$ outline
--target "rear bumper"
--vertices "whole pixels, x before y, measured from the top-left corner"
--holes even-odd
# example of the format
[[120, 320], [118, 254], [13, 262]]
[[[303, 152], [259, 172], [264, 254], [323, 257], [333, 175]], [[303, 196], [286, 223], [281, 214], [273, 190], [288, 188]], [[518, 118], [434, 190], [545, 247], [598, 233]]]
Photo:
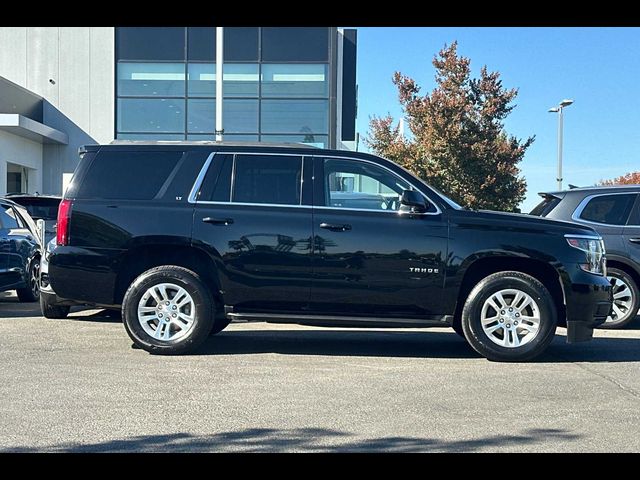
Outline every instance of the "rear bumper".
[[55, 293], [59, 298], [73, 301], [84, 304], [103, 305], [113, 305], [116, 276], [114, 267], [117, 263], [121, 252], [114, 250], [93, 250], [76, 247], [64, 246], [57, 246], [50, 254], [48, 258], [47, 275], [51, 290], [46, 293]]
[[612, 288], [605, 276], [592, 275], [581, 270], [576, 266], [575, 270], [562, 277], [566, 304], [567, 334], [567, 343], [573, 343], [591, 340], [594, 328], [604, 323], [611, 310], [612, 302]]

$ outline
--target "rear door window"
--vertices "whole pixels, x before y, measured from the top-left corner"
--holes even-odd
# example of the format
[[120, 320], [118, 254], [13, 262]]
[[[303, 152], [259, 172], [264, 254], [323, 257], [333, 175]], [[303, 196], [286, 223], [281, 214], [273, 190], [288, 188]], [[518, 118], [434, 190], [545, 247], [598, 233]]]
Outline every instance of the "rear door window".
[[235, 161], [233, 174], [234, 182], [232, 192], [232, 202], [243, 203], [289, 205], [297, 205], [301, 204], [302, 170], [302, 156], [274, 155], [235, 155]]
[[609, 195], [602, 195], [594, 197], [588, 201], [586, 205], [582, 210], [579, 217], [580, 219], [596, 223], [621, 226], [626, 224], [633, 205], [636, 198], [636, 194], [613, 194]]
[[233, 161], [233, 154], [224, 154], [216, 153], [201, 185], [199, 194], [197, 198], [200, 201], [230, 202], [231, 181], [231, 177]]
[[82, 199], [105, 199], [150, 200], [162, 195], [180, 167], [183, 156], [183, 151], [132, 151], [112, 150], [98, 152], [77, 190], [76, 197]]

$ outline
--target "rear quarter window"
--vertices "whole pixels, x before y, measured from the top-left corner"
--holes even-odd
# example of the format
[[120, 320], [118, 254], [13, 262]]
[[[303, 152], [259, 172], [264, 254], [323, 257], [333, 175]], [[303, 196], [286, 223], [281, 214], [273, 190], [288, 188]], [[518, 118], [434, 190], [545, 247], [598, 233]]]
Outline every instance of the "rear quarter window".
[[539, 216], [545, 217], [560, 203], [561, 199], [556, 197], [545, 197], [538, 205], [531, 210], [530, 215]]
[[613, 194], [609, 195], [602, 195], [591, 198], [581, 211], [579, 218], [585, 220], [597, 223], [612, 225], [619, 225], [621, 226], [626, 224], [633, 205], [636, 199], [636, 194]]
[[184, 155], [183, 151], [141, 151], [105, 150], [97, 153], [80, 182], [76, 187], [75, 197], [81, 199], [148, 200], [162, 197], [181, 166]]

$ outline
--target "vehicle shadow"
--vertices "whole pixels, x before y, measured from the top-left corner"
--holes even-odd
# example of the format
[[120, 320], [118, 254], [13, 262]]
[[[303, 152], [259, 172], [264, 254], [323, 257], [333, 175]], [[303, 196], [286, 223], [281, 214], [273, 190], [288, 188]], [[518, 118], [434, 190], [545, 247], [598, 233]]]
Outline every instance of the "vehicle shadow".
[[232, 325], [228, 330], [209, 338], [194, 354], [207, 355], [251, 354], [272, 353], [295, 355], [350, 356], [436, 358], [477, 358], [480, 356], [472, 350], [465, 341], [454, 332], [405, 331], [339, 330], [300, 329], [292, 330], [275, 329], [271, 330], [234, 330]]
[[25, 302], [27, 303], [20, 302], [14, 292], [0, 292], [0, 319], [21, 318], [37, 316], [41, 315], [39, 303], [37, 302]]
[[[410, 331], [322, 330], [236, 330], [232, 328], [210, 338], [193, 355], [221, 355], [275, 353], [291, 355], [351, 356], [430, 358], [482, 358], [456, 332]], [[631, 362], [640, 361], [640, 339], [624, 338], [595, 338], [590, 342], [570, 345], [566, 345], [566, 337], [558, 334], [545, 353], [534, 361], [542, 363], [585, 362]]]
[[117, 323], [122, 323], [120, 312], [116, 311], [103, 309], [89, 315], [81, 313], [89, 309], [92, 310], [96, 307], [73, 307], [68, 317], [69, 320], [94, 322]]
[[84, 444], [67, 443], [35, 448], [25, 446], [0, 449], [0, 453], [46, 451], [55, 452], [211, 452], [224, 450], [229, 451], [260, 452], [296, 451], [335, 452], [471, 452], [481, 450], [495, 450], [501, 447], [510, 447], [543, 445], [551, 440], [562, 441], [576, 441], [582, 438], [581, 435], [562, 429], [530, 429], [511, 435], [489, 435], [468, 440], [444, 440], [426, 437], [414, 437], [400, 436], [355, 440], [349, 440], [355, 435], [344, 431], [321, 428], [278, 429], [272, 428], [249, 428], [244, 430], [223, 432], [210, 435], [194, 435], [187, 433], [179, 433], [139, 436], [126, 439]]

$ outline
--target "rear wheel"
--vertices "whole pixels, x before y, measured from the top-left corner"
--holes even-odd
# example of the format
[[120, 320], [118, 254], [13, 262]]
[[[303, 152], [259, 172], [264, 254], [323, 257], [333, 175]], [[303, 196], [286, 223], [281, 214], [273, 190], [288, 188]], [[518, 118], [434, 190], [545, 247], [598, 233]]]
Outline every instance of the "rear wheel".
[[189, 353], [197, 348], [208, 336], [213, 326], [215, 309], [213, 299], [209, 290], [197, 274], [183, 267], [169, 265], [152, 268], [136, 278], [125, 294], [123, 301], [122, 315], [126, 331], [137, 346], [151, 353], [168, 355]]
[[465, 303], [462, 314], [462, 326], [465, 337], [469, 343], [476, 351], [490, 360], [499, 361], [524, 361], [533, 359], [542, 353], [553, 339], [557, 323], [556, 309], [551, 295], [544, 285], [535, 278], [523, 273], [514, 271], [507, 271], [491, 274], [478, 283], [471, 291]]
[[611, 313], [603, 324], [599, 328], [615, 329], [624, 327], [634, 319], [640, 307], [640, 293], [637, 285], [633, 278], [624, 271], [616, 268], [608, 268], [608, 278], [612, 285], [613, 301], [612, 309]]
[[63, 319], [67, 317], [70, 311], [70, 306], [61, 306], [54, 303], [56, 296], [41, 293], [39, 300], [42, 314], [45, 318], [50, 319]]
[[40, 294], [39, 280], [40, 272], [40, 259], [35, 257], [29, 265], [28, 280], [28, 286], [21, 289], [17, 289], [17, 295], [21, 303], [22, 302], [34, 302], [38, 301]]

